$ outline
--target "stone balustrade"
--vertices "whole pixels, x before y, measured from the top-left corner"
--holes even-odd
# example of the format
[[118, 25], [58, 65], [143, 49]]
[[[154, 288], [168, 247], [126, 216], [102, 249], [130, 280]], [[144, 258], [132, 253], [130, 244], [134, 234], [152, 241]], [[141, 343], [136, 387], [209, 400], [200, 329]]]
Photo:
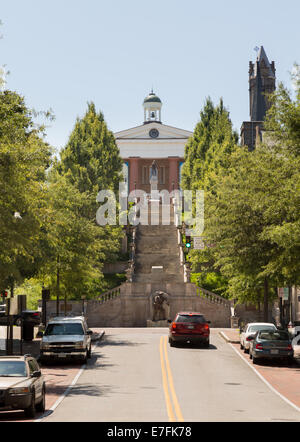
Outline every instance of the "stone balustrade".
[[224, 298], [214, 293], [202, 288], [198, 287], [196, 287], [196, 295], [205, 299], [212, 303], [220, 305], [225, 305], [223, 306], [229, 307], [232, 305], [231, 301]]
[[120, 296], [121, 290], [121, 286], [119, 286], [106, 292], [102, 294], [98, 297], [98, 301], [99, 301], [102, 303], [104, 303], [111, 300], [116, 298]]

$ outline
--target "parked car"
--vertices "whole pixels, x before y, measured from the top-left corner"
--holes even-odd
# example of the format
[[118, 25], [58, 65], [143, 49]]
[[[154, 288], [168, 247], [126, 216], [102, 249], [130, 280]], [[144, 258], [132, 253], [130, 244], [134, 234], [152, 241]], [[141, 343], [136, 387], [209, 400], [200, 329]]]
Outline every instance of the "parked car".
[[294, 358], [296, 359], [300, 359], [300, 330], [297, 335], [292, 339], [292, 345], [294, 354]]
[[271, 323], [249, 323], [244, 326], [244, 327], [240, 333], [240, 347], [245, 353], [249, 353], [250, 342], [252, 338], [257, 332], [261, 330], [265, 330], [276, 331], [277, 329], [275, 325]]
[[205, 347], [209, 347], [210, 327], [209, 328], [210, 321], [207, 321], [204, 316], [200, 313], [192, 312], [181, 312], [177, 313], [175, 319], [171, 322], [169, 330], [169, 343], [171, 347], [175, 346], [179, 343], [202, 343]]
[[0, 304], [0, 318], [6, 315], [6, 304]]
[[279, 330], [273, 331], [269, 329], [267, 330], [262, 330], [257, 332], [250, 342], [250, 347], [249, 351], [250, 357], [255, 365], [260, 359], [284, 359], [289, 362], [293, 361], [293, 350], [291, 340], [288, 332]]
[[[36, 326], [40, 325], [41, 321], [41, 312], [37, 310], [24, 310], [20, 313], [22, 314], [13, 315], [13, 324], [21, 327], [22, 321], [27, 324], [33, 324], [31, 325]], [[7, 325], [7, 322], [8, 318], [6, 314], [6, 305], [0, 307], [0, 325]]]
[[37, 310], [23, 310], [21, 314], [22, 315], [18, 315], [15, 320], [15, 324], [20, 326], [22, 324], [22, 320], [25, 324], [25, 322], [28, 324], [32, 324], [33, 326], [37, 326], [41, 324], [41, 312]]
[[45, 392], [46, 390], [44, 378], [36, 359], [29, 355], [24, 356], [4, 356], [0, 357], [0, 411], [14, 410], [23, 409], [26, 416], [31, 418], [35, 417], [36, 411], [45, 412]]
[[85, 362], [91, 357], [91, 335], [94, 333], [88, 329], [86, 321], [83, 317], [59, 317], [49, 320], [41, 341], [40, 352], [40, 358], [41, 362], [53, 361], [58, 359], [63, 360], [72, 359], [81, 360]]

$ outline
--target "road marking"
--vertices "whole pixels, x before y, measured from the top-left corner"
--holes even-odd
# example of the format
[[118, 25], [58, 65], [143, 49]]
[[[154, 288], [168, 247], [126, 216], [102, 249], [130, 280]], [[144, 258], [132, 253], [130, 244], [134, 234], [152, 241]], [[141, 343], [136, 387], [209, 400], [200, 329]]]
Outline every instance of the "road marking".
[[176, 420], [171, 401], [169, 392], [167, 376], [167, 372], [165, 367], [164, 356], [164, 350], [163, 346], [164, 342], [164, 337], [162, 336], [160, 340], [160, 354], [161, 368], [162, 372], [163, 386], [167, 411], [168, 417], [170, 422], [176, 422]]
[[168, 340], [167, 336], [165, 336], [164, 343], [165, 354], [165, 358], [168, 376], [169, 385], [171, 392], [174, 406], [177, 418], [177, 421], [182, 422], [184, 422], [183, 416], [181, 411], [177, 397], [174, 386], [173, 377], [169, 361], [167, 349], [167, 344]]
[[292, 407], [299, 412], [300, 412], [300, 408], [295, 405], [294, 403], [289, 400], [273, 387], [250, 363], [240, 353], [233, 345], [234, 344], [229, 343], [229, 344], [233, 349], [248, 366], [254, 371], [257, 375], [271, 390], [273, 392], [276, 394], [283, 400]]
[[[86, 368], [88, 364], [83, 364], [75, 377], [72, 382], [67, 388], [64, 392], [57, 400], [53, 405], [52, 407], [47, 410], [46, 410], [44, 414], [38, 418], [33, 421], [36, 422], [41, 422], [47, 417], [55, 411], [55, 410], [65, 398], [76, 384], [79, 378]], [[93, 347], [91, 352], [94, 352], [98, 346], [99, 341], [97, 341]]]
[[[167, 350], [167, 343], [168, 339], [167, 336], [162, 336], [160, 340], [160, 355], [162, 372], [163, 382], [163, 387], [165, 395], [165, 398], [169, 421], [174, 422], [178, 421], [180, 422], [184, 422], [183, 416], [181, 411], [175, 390], [174, 386], [173, 377], [169, 361]], [[176, 418], [173, 409], [174, 408], [176, 414]], [[171, 397], [169, 396], [171, 391]]]

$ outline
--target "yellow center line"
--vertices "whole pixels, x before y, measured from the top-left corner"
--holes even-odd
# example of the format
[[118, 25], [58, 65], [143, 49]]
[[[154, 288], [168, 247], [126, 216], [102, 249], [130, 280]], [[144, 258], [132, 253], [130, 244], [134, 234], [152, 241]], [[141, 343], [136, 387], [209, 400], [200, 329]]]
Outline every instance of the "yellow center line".
[[165, 358], [167, 371], [169, 386], [171, 393], [173, 401], [173, 403], [178, 422], [184, 422], [184, 420], [179, 404], [175, 390], [174, 386], [173, 377], [169, 361], [167, 349], [167, 343], [168, 339], [166, 335], [164, 341]]
[[169, 392], [168, 385], [167, 374], [164, 361], [163, 348], [163, 335], [160, 340], [160, 354], [161, 366], [162, 374], [163, 386], [165, 397], [167, 411], [168, 417], [170, 422], [176, 422], [176, 420], [175, 415], [173, 410]]
[[[167, 350], [167, 342], [169, 338], [162, 336], [160, 340], [160, 355], [163, 385], [168, 416], [170, 422], [176, 422], [176, 417], [177, 415], [177, 421], [184, 422], [183, 416], [181, 411], [175, 390], [174, 385], [173, 378], [169, 361]], [[176, 415], [174, 413], [173, 408], [174, 408]], [[169, 395], [171, 391], [171, 396]]]

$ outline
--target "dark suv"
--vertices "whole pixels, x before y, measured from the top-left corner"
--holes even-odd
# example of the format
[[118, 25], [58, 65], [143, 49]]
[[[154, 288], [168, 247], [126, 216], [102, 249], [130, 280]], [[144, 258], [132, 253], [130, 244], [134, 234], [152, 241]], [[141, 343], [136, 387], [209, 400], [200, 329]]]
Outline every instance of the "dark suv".
[[201, 344], [206, 347], [209, 348], [210, 326], [209, 328], [210, 321], [207, 321], [204, 316], [200, 313], [192, 312], [179, 312], [176, 316], [173, 322], [171, 322], [169, 332], [169, 342], [171, 347], [173, 347], [178, 343], [196, 343]]

